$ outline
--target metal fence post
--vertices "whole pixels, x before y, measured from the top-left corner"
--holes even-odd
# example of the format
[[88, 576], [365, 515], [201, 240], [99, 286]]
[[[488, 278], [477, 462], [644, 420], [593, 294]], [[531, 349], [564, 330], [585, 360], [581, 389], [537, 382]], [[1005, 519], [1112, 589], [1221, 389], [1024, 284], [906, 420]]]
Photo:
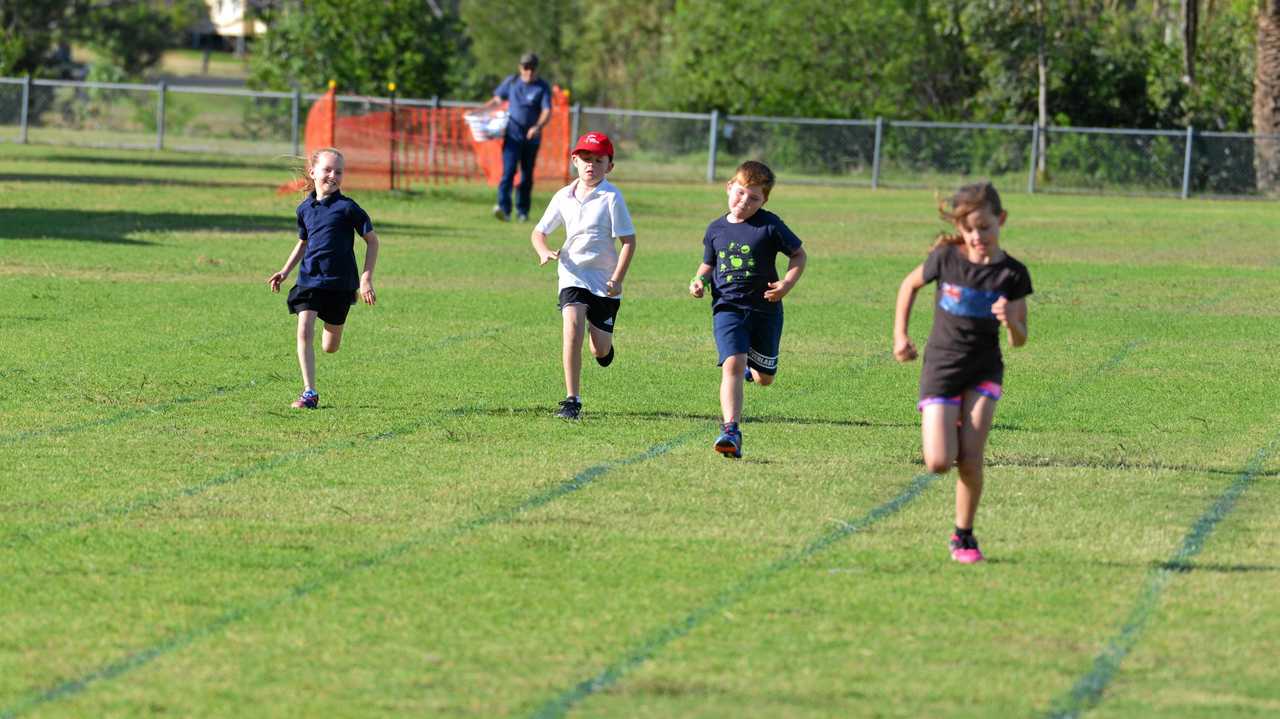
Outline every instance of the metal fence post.
[[156, 150], [164, 150], [165, 120], [165, 105], [166, 85], [166, 81], [162, 81], [157, 85], [158, 97], [156, 114], [157, 130], [157, 135]]
[[292, 100], [292, 111], [291, 134], [292, 154], [296, 157], [301, 155], [299, 124], [300, 117], [301, 95], [300, 88], [295, 85]]
[[1181, 199], [1188, 199], [1190, 187], [1193, 138], [1194, 131], [1192, 126], [1188, 126], [1186, 133], [1186, 143], [1184, 159], [1183, 177]]
[[429, 128], [429, 133], [427, 153], [427, 165], [430, 169], [433, 181], [439, 178], [436, 164], [437, 148], [437, 129], [440, 122], [440, 117], [441, 101], [438, 94], [432, 97], [431, 104], [432, 110]]
[[1027, 192], [1033, 194], [1036, 189], [1036, 168], [1038, 160], [1038, 155], [1039, 137], [1041, 130], [1038, 123], [1033, 122], [1031, 126], [1031, 141], [1029, 167], [1027, 186]]
[[22, 92], [22, 99], [20, 113], [20, 129], [19, 142], [25, 145], [28, 141], [28, 131], [30, 91], [32, 80], [31, 75], [27, 74], [23, 79]]
[[718, 110], [713, 109], [710, 115], [709, 156], [707, 172], [707, 183], [714, 183], [717, 155], [717, 148], [719, 125], [719, 115]]
[[873, 190], [878, 188], [879, 179], [881, 164], [881, 157], [883, 130], [883, 118], [878, 116], [875, 122], [875, 129], [871, 186]]

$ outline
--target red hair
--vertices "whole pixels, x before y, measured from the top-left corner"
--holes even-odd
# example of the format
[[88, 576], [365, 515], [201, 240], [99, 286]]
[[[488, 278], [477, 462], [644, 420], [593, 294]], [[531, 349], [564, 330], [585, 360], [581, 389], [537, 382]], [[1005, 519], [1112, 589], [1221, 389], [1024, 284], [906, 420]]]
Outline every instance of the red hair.
[[766, 202], [775, 183], [775, 175], [769, 167], [759, 161], [746, 161], [739, 166], [730, 181], [731, 184], [735, 182], [745, 187], [759, 186]]

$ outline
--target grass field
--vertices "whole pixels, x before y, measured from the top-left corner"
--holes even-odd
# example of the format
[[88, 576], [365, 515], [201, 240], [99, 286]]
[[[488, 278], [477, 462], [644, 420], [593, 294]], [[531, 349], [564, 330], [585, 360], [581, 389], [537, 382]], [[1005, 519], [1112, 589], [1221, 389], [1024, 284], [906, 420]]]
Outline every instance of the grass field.
[[[806, 241], [810, 269], [789, 298], [778, 383], [746, 389], [745, 459], [726, 462], [713, 453], [718, 379], [707, 305], [684, 294], [706, 223], [723, 209], [723, 191], [706, 185], [623, 184], [639, 233], [639, 251], [626, 285], [613, 367], [584, 369], [585, 421], [571, 425], [550, 416], [562, 394], [554, 270], [536, 266], [525, 226], [494, 223], [489, 189], [461, 184], [405, 194], [352, 193], [371, 214], [382, 238], [377, 307], [354, 307], [341, 353], [317, 358], [322, 409], [304, 413], [287, 407], [299, 390], [291, 317], [263, 282], [292, 249], [294, 199], [272, 193], [288, 172], [275, 162], [171, 154], [0, 147], [0, 717], [270, 716], [897, 717], [950, 716], [1246, 717], [1280, 715], [1280, 352], [1277, 205], [1007, 194], [1006, 247], [1032, 269], [1029, 345], [1007, 353], [1006, 389], [988, 451], [988, 486], [976, 528], [989, 562], [964, 568], [947, 559], [954, 478], [923, 474], [915, 399], [919, 367], [890, 360], [892, 297], [936, 230], [931, 193], [779, 185], [770, 204]], [[923, 345], [932, 310], [921, 298], [912, 334]]]

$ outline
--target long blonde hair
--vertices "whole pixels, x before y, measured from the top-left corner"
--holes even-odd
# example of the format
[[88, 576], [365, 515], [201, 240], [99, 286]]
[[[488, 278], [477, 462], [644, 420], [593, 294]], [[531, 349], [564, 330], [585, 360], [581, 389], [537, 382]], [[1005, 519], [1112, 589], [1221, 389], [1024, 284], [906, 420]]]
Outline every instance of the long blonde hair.
[[988, 181], [961, 186], [946, 202], [940, 201], [938, 206], [940, 219], [952, 226], [953, 230], [939, 232], [931, 246], [930, 251], [946, 244], [963, 245], [963, 237], [953, 229], [970, 213], [985, 208], [989, 209], [993, 214], [998, 216], [1004, 212], [1000, 197], [994, 185]]
[[306, 196], [316, 191], [315, 183], [311, 173], [319, 157], [324, 154], [331, 154], [335, 156], [339, 162], [345, 167], [345, 158], [341, 151], [333, 147], [324, 147], [313, 151], [301, 169], [302, 191], [303, 195]]

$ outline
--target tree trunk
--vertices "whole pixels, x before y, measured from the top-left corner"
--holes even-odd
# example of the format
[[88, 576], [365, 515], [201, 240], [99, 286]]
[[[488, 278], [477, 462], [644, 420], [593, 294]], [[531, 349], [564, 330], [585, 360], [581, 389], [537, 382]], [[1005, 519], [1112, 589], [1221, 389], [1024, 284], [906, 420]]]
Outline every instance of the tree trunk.
[[1254, 82], [1253, 115], [1254, 134], [1261, 136], [1255, 139], [1255, 172], [1259, 191], [1270, 194], [1280, 190], [1280, 0], [1264, 0], [1260, 3], [1258, 20], [1256, 72]]
[[1041, 129], [1038, 135], [1037, 160], [1036, 174], [1039, 180], [1045, 181], [1047, 168], [1047, 134], [1048, 115], [1047, 106], [1048, 66], [1046, 42], [1046, 22], [1044, 0], [1039, 0], [1036, 5], [1037, 19], [1037, 60], [1038, 90], [1037, 103], [1038, 107], [1037, 120]]
[[1199, 0], [1183, 0], [1182, 5], [1183, 66], [1183, 82], [1189, 85], [1195, 83], [1195, 62], [1198, 40], [1199, 10]]

